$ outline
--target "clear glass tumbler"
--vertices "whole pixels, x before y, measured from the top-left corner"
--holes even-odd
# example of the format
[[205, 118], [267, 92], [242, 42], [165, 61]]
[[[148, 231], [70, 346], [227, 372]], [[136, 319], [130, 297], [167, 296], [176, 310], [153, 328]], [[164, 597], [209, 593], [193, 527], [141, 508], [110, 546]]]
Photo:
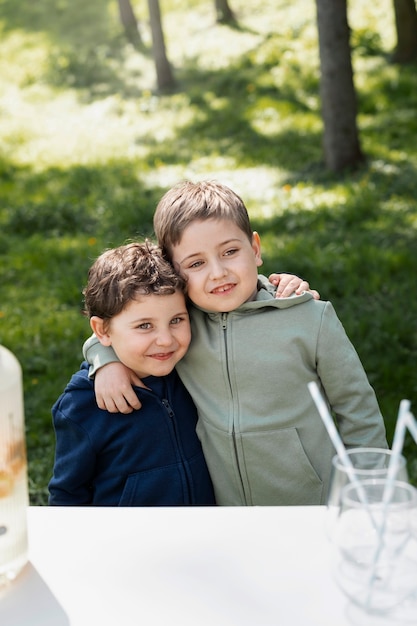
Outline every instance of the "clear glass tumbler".
[[[392, 457], [392, 451], [388, 449], [363, 447], [365, 448], [353, 448], [346, 451], [352, 465], [356, 480], [360, 481], [372, 479], [375, 480], [387, 478], [388, 467]], [[347, 468], [342, 462], [339, 456], [335, 455], [332, 461], [332, 469], [328, 494], [325, 524], [327, 536], [332, 539], [334, 527], [340, 511], [341, 495], [343, 488], [350, 483], [350, 477]], [[397, 468], [394, 478], [401, 481], [408, 482], [408, 474], [406, 464], [406, 458], [399, 454]]]
[[4, 347], [0, 345], [0, 586], [14, 579], [26, 563], [28, 550], [27, 529], [28, 486], [23, 402], [22, 377], [20, 365], [14, 355]]
[[399, 607], [403, 607], [409, 602], [413, 603], [417, 588], [416, 540], [412, 534], [410, 523], [411, 517], [417, 506], [417, 490], [408, 483], [397, 481], [390, 481], [391, 489], [387, 490], [387, 480], [374, 479], [347, 485], [342, 491], [339, 517], [335, 529], [333, 547], [335, 559], [334, 564], [334, 572], [337, 583], [352, 602], [370, 614], [389, 615]]

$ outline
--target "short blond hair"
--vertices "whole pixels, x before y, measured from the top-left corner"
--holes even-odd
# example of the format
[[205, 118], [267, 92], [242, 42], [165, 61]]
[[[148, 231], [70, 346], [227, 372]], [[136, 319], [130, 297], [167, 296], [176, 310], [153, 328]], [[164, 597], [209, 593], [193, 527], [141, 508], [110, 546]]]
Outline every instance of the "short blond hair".
[[227, 186], [215, 181], [206, 181], [194, 183], [190, 181], [183, 181], [172, 188], [164, 195], [158, 204], [154, 216], [154, 231], [164, 256], [171, 261], [173, 246], [177, 245], [181, 240], [184, 230], [195, 220], [221, 219], [233, 221], [247, 236], [251, 242], [253, 234], [247, 209], [242, 199]]

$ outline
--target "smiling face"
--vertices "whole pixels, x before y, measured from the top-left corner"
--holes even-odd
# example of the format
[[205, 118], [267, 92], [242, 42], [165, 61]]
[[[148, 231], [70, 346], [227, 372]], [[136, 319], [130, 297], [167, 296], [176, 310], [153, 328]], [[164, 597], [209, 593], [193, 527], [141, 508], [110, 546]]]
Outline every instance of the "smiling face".
[[215, 312], [228, 312], [235, 309], [245, 302], [255, 299], [257, 290], [257, 268], [262, 264], [259, 235], [253, 232], [252, 243], [246, 235], [233, 221], [226, 219], [209, 219], [192, 221], [183, 232], [180, 242], [172, 247], [172, 259], [174, 266], [179, 273], [187, 278], [187, 292], [191, 301], [203, 309]]
[[160, 295], [150, 294], [138, 296], [135, 300], [130, 301], [119, 314], [113, 316], [106, 325], [101, 317], [93, 316], [90, 321], [91, 326], [102, 344], [107, 346], [111, 345], [121, 362], [131, 369], [141, 378], [148, 376], [163, 376], [169, 374], [187, 351], [191, 338], [190, 324], [184, 296], [182, 292], [177, 291], [169, 295]]

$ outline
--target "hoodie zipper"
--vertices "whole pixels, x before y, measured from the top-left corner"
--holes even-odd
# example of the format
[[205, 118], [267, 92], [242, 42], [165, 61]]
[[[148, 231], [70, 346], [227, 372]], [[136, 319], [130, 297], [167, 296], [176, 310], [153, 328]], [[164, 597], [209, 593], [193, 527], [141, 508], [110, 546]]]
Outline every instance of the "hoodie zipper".
[[180, 457], [180, 461], [184, 472], [185, 482], [187, 488], [189, 501], [192, 503], [193, 495], [191, 485], [192, 480], [191, 479], [186, 461], [179, 436], [178, 435], [177, 428], [175, 420], [175, 414], [170, 404], [168, 399], [162, 397], [161, 402], [167, 413], [169, 418], [171, 421], [175, 440], [177, 449]]
[[[229, 367], [229, 361], [227, 339], [228, 313], [222, 313], [221, 320], [221, 324], [223, 332], [223, 337], [225, 350], [226, 364], [227, 374], [231, 396], [233, 401], [233, 393], [230, 376]], [[245, 500], [247, 500], [243, 482], [242, 475], [236, 441], [235, 421], [233, 417], [232, 431], [231, 434], [233, 443], [233, 447], [235, 456], [235, 460], [237, 471], [239, 475], [242, 490]], [[233, 403], [233, 411], [234, 409], [234, 401]]]

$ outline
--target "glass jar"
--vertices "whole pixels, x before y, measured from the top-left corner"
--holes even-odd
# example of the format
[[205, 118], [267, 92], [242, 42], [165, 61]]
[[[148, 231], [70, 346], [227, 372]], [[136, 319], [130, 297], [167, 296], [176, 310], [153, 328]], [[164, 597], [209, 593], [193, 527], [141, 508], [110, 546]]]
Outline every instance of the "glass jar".
[[6, 347], [0, 346], [0, 586], [14, 579], [28, 561], [27, 517], [28, 497], [27, 465], [23, 400], [22, 375], [20, 364], [14, 355]]

